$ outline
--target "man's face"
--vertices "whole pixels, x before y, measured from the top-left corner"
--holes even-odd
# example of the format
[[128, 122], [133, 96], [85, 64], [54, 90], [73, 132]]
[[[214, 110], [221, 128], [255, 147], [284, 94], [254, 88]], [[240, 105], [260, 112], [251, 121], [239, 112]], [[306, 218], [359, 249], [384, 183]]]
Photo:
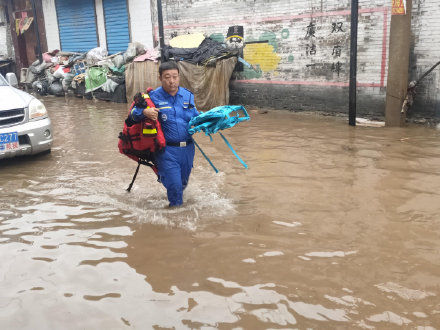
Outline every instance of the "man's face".
[[163, 71], [159, 78], [162, 84], [163, 89], [169, 94], [174, 96], [177, 93], [179, 85], [179, 73], [177, 69], [169, 69], [171, 70], [167, 70]]

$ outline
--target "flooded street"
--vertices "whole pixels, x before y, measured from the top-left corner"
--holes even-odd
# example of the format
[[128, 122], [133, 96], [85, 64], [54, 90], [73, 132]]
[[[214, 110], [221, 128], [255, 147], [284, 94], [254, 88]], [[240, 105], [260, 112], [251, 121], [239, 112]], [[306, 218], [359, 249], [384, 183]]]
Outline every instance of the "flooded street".
[[77, 99], [48, 97], [43, 99], [51, 117], [55, 139], [51, 154], [0, 162], [0, 329], [213, 329], [277, 329], [281, 328], [316, 329], [440, 329], [440, 131], [421, 127], [393, 128], [349, 127], [345, 119], [276, 111], [263, 114], [250, 108], [251, 121], [225, 131], [225, 135], [250, 168], [245, 170], [217, 134], [212, 142], [200, 133], [194, 138], [220, 171], [217, 175], [197, 150], [193, 173], [184, 196], [184, 208], [167, 209], [166, 192], [149, 168], [142, 167], [131, 193], [125, 192], [137, 165], [117, 151], [117, 138], [127, 112], [127, 105]]

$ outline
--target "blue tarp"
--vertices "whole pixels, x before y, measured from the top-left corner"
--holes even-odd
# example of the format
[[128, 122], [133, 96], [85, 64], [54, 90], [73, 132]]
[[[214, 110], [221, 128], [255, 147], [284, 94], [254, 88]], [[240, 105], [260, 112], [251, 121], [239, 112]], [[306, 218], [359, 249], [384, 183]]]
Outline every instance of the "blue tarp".
[[[243, 106], [226, 106], [220, 106], [203, 113], [189, 121], [188, 133], [192, 135], [198, 132], [202, 131], [212, 139], [211, 135], [217, 132], [234, 126], [240, 122], [250, 120], [250, 117]], [[227, 145], [231, 150], [238, 160], [242, 163], [245, 168], [248, 168], [247, 164], [241, 159], [221, 132], [218, 132]], [[195, 141], [194, 142], [195, 144], [200, 151], [216, 172], [219, 172]]]
[[233, 127], [238, 123], [244, 121], [251, 120], [246, 110], [243, 106], [228, 105], [226, 106], [222, 106], [216, 107], [206, 112], [202, 113], [198, 116], [194, 118], [189, 122], [189, 126], [188, 131], [191, 135], [198, 132], [203, 131], [206, 135], [210, 135], [222, 130]]

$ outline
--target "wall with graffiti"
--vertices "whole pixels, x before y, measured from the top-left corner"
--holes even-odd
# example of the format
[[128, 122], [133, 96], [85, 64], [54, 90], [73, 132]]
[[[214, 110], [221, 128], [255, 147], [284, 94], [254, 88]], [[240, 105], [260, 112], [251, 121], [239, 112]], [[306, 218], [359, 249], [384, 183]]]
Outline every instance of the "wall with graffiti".
[[[420, 78], [437, 63], [440, 61], [440, 2], [437, 0], [413, 0], [411, 34], [412, 32], [412, 43], [410, 61], [410, 80], [417, 80]], [[410, 110], [409, 115], [418, 115], [425, 118], [430, 117], [440, 117], [440, 67], [438, 67], [423, 79], [418, 87], [414, 105]]]
[[[244, 41], [243, 58], [251, 67], [244, 66], [243, 71], [236, 74], [236, 79], [232, 87], [237, 88], [241, 85], [265, 85], [265, 89], [283, 86], [293, 93], [300, 87], [305, 88], [311, 86], [326, 89], [331, 93], [332, 88], [344, 88], [348, 86], [349, 76], [350, 34], [350, 0], [231, 0], [193, 0], [189, 1], [179, 0], [163, 0], [163, 9], [165, 36], [166, 41], [179, 34], [201, 32], [219, 41], [228, 41], [228, 29], [232, 26], [243, 26], [243, 37]], [[362, 94], [372, 94], [384, 104], [387, 67], [387, 53], [390, 13], [387, 0], [359, 0], [360, 9], [358, 39], [358, 80], [360, 88], [369, 89]], [[244, 89], [239, 95], [244, 95]]]

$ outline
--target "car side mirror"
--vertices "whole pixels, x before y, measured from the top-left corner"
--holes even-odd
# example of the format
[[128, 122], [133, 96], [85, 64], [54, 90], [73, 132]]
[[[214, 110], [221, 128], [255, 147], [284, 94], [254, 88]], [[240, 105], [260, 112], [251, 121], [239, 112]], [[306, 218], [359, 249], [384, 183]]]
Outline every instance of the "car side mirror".
[[16, 76], [15, 73], [7, 73], [5, 77], [8, 83], [13, 87], [18, 87], [18, 81]]

